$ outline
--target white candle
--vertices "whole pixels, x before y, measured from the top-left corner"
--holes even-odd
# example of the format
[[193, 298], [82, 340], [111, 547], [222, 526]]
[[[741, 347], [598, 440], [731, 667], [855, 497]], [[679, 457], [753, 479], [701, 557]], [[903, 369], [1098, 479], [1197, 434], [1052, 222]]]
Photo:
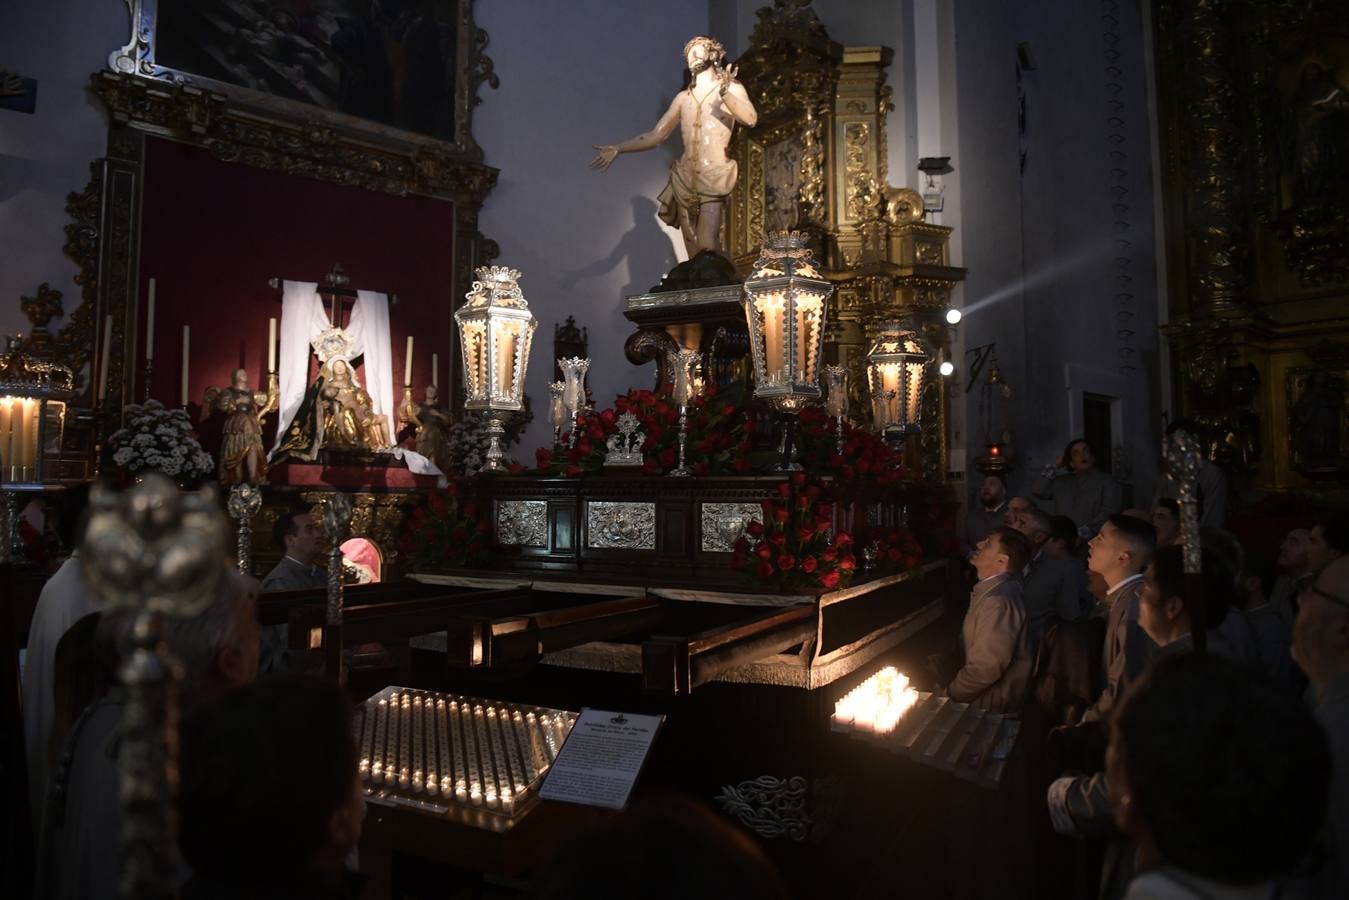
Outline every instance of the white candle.
[[276, 372], [276, 355], [277, 333], [277, 318], [269, 318], [268, 357], [268, 372], [272, 373]]
[[190, 347], [190, 326], [183, 326], [182, 347], [181, 392], [181, 406], [186, 407], [189, 401], [189, 369]]
[[17, 467], [19, 471], [15, 472], [15, 480], [22, 481], [28, 480], [22, 470], [27, 464], [27, 405], [29, 401], [22, 399], [17, 399], [11, 410], [11, 418], [12, 436], [11, 443], [12, 465]]
[[150, 278], [148, 285], [148, 295], [145, 332], [146, 340], [145, 359], [149, 361], [153, 360], [154, 330], [155, 305], [156, 297], [156, 282], [155, 278]]
[[407, 339], [407, 346], [405, 358], [405, 371], [404, 386], [410, 386], [412, 377], [412, 368], [414, 341], [413, 336], [409, 335]]
[[111, 315], [105, 316], [102, 350], [100, 362], [97, 394], [98, 400], [106, 399], [109, 361], [110, 357], [113, 319]]
[[438, 354], [434, 353], [432, 355], [432, 385], [438, 387]]
[[12, 454], [11, 413], [13, 402], [9, 397], [0, 398], [0, 463], [3, 467], [0, 471], [0, 481], [6, 481], [10, 480], [5, 472], [14, 462]]

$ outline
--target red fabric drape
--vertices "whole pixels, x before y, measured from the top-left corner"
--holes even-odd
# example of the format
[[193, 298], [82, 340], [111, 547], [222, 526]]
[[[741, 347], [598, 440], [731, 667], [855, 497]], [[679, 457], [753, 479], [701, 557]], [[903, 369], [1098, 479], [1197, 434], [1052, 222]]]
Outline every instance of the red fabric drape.
[[[431, 353], [438, 355], [442, 387], [451, 363], [454, 214], [451, 202], [419, 197], [400, 197], [219, 161], [204, 150], [157, 138], [146, 138], [140, 270], [140, 356], [135, 397], [143, 397], [144, 320], [149, 277], [157, 281], [152, 397], [172, 406], [180, 402], [183, 325], [191, 326], [189, 365], [191, 411], [195, 419], [206, 386], [227, 386], [233, 368], [244, 366], [255, 386], [265, 385], [268, 317], [281, 317], [280, 293], [267, 285], [270, 278], [318, 282], [339, 261], [350, 278], [350, 287], [398, 294], [399, 301], [390, 314], [394, 379], [402, 380], [407, 335], [415, 336], [413, 383], [418, 390], [431, 380]], [[202, 433], [209, 450], [215, 447], [209, 427]], [[395, 385], [394, 404], [401, 402], [401, 385]], [[269, 439], [275, 428], [274, 417], [268, 423]]]

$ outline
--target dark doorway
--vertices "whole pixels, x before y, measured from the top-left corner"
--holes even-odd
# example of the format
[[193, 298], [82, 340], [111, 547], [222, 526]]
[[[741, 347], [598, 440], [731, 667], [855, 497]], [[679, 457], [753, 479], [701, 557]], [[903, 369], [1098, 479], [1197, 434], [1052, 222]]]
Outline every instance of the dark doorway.
[[1112, 431], [1112, 403], [1116, 399], [1108, 396], [1083, 392], [1083, 436], [1091, 446], [1100, 470], [1107, 473], [1112, 471], [1112, 450], [1114, 443]]

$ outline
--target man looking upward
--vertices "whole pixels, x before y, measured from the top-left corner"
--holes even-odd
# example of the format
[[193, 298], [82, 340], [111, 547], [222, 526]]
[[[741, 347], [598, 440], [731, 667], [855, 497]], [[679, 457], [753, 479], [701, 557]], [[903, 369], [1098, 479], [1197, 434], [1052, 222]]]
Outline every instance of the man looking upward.
[[680, 124], [684, 153], [671, 168], [669, 183], [659, 197], [661, 220], [681, 230], [689, 259], [705, 250], [720, 251], [720, 228], [726, 200], [737, 181], [738, 164], [728, 157], [727, 150], [736, 121], [753, 128], [758, 116], [743, 86], [735, 80], [736, 66], [723, 67], [725, 52], [723, 45], [708, 36], [696, 36], [685, 45], [684, 57], [692, 77], [689, 87], [678, 94], [653, 129], [618, 145], [598, 145], [591, 167], [603, 172], [619, 154], [649, 150], [661, 145]]

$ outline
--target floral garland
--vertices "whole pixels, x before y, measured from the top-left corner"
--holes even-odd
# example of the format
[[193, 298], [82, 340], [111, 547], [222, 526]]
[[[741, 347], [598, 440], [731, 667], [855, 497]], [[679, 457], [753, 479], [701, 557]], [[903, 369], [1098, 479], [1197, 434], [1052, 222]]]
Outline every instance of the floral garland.
[[830, 540], [832, 504], [820, 501], [821, 489], [817, 484], [807, 482], [806, 474], [797, 472], [778, 486], [779, 500], [764, 502], [765, 522], [751, 521], [746, 529], [747, 535], [737, 539], [733, 549], [732, 567], [744, 569], [752, 563], [751, 576], [761, 584], [771, 584], [780, 588], [814, 588], [833, 589], [848, 585], [857, 566], [851, 549], [853, 541], [848, 533], [840, 532]]
[[477, 503], [471, 499], [460, 502], [457, 486], [451, 481], [445, 489], [430, 492], [411, 512], [398, 539], [399, 551], [412, 568], [430, 569], [446, 567], [465, 567], [479, 562], [486, 558], [492, 526], [488, 518], [480, 517]]
[[113, 464], [135, 474], [158, 472], [177, 480], [191, 481], [211, 474], [215, 467], [212, 456], [203, 450], [195, 436], [190, 419], [183, 409], [167, 409], [160, 401], [148, 400], [142, 405], [130, 404], [124, 409], [124, 426], [112, 434], [109, 440]]

